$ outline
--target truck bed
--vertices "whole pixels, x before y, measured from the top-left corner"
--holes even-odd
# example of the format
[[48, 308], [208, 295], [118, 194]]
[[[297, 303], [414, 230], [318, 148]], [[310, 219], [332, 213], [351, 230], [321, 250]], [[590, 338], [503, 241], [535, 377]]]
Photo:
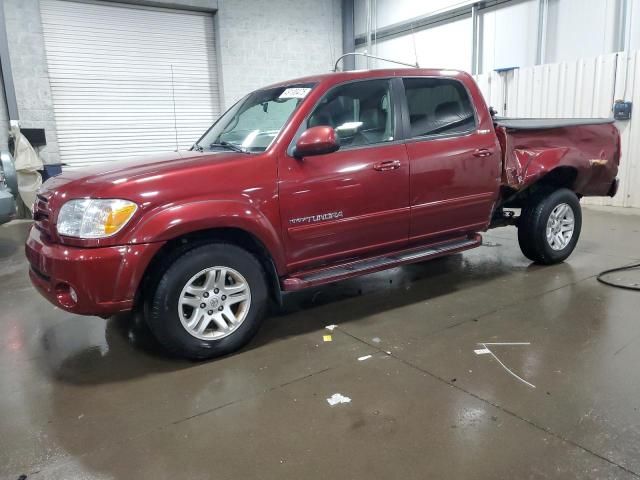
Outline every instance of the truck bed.
[[535, 183], [552, 171], [557, 175], [563, 174], [565, 184], [581, 196], [602, 196], [615, 194], [613, 183], [617, 173], [620, 156], [620, 138], [612, 119], [587, 118], [579, 119], [550, 119], [494, 118], [495, 128], [503, 152], [503, 169], [502, 186], [514, 190], [521, 190]]
[[576, 126], [595, 125], [610, 124], [615, 122], [612, 118], [519, 118], [497, 117], [494, 120], [497, 125], [512, 130], [535, 130], [557, 128], [563, 128]]

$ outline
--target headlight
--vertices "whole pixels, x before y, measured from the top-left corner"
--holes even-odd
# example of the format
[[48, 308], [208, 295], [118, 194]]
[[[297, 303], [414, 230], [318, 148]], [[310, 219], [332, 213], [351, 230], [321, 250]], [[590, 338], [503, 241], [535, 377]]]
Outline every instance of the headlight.
[[122, 229], [135, 213], [138, 205], [130, 201], [118, 199], [79, 199], [66, 202], [62, 207], [59, 213], [57, 223], [57, 230], [60, 235], [88, 239], [102, 238], [112, 236]]

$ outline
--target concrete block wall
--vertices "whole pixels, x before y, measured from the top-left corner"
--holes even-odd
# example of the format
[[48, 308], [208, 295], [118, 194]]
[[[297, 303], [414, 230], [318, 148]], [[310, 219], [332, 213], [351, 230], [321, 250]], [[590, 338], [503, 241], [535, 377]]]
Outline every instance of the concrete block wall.
[[[329, 71], [336, 57], [341, 54], [341, 0], [123, 0], [127, 3], [174, 8], [181, 8], [212, 12], [212, 21], [216, 22], [218, 34], [219, 70], [222, 77], [223, 92], [222, 105], [228, 107], [243, 95], [256, 88], [285, 79]], [[28, 128], [46, 128], [47, 145], [39, 151], [45, 163], [56, 163], [60, 161], [41, 21], [39, 0], [0, 0], [4, 2], [9, 49], [21, 126]], [[2, 108], [6, 109], [1, 98], [3, 105], [0, 109], [0, 146], [6, 142], [8, 125], [2, 123]]]
[[282, 80], [313, 74], [329, 72], [338, 56], [342, 54], [341, 13], [341, 0], [219, 0], [218, 25], [225, 106], [229, 107], [237, 100], [250, 91]]
[[27, 128], [45, 128], [47, 145], [39, 150], [44, 163], [56, 163], [60, 161], [58, 149], [54, 115], [45, 54], [43, 37], [39, 6], [39, 0], [3, 0], [4, 4], [9, 51], [21, 126]]

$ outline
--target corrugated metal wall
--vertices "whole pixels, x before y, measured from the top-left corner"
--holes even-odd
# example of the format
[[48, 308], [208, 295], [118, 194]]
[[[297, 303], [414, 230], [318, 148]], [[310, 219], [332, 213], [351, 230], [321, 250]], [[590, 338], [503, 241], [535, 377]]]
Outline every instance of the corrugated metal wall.
[[54, 0], [41, 0], [40, 9], [61, 160], [71, 168], [88, 166], [104, 162], [189, 148], [221, 113], [215, 44], [214, 20], [210, 14], [180, 10], [161, 9], [110, 2], [81, 2]]
[[502, 115], [513, 117], [546, 117], [550, 118], [567, 117], [609, 117], [614, 99], [631, 100], [637, 107], [630, 121], [615, 122], [622, 136], [622, 156], [619, 174], [621, 181], [620, 191], [615, 198], [589, 198], [584, 201], [589, 204], [635, 207], [640, 208], [640, 116], [640, 51], [609, 54], [573, 62], [535, 66], [502, 73], [493, 72], [476, 76], [477, 80], [488, 104], [492, 106]]

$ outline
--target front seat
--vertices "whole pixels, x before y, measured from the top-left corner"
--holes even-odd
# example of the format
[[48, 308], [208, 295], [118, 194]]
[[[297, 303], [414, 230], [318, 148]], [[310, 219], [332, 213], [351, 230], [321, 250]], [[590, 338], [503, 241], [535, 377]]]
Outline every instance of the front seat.
[[385, 139], [386, 117], [386, 113], [377, 108], [371, 108], [362, 112], [360, 116], [360, 120], [362, 124], [359, 131], [354, 137], [352, 145], [362, 145], [383, 142]]

